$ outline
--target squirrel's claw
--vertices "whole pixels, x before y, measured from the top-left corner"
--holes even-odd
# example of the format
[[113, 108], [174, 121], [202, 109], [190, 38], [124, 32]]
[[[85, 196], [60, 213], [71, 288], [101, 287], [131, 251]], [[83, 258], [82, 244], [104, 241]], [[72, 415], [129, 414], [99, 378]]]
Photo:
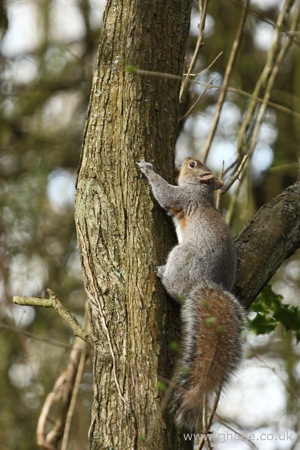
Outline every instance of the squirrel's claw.
[[143, 160], [137, 162], [137, 164], [142, 173], [146, 174], [147, 172], [152, 171], [153, 171], [153, 166], [152, 164], [147, 162]]

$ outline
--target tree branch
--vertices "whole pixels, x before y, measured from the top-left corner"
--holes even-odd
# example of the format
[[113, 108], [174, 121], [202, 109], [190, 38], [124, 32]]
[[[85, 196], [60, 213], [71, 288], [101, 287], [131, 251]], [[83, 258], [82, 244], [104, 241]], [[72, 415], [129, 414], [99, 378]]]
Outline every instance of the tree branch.
[[181, 102], [182, 101], [183, 93], [188, 82], [188, 80], [195, 66], [202, 44], [203, 37], [204, 33], [205, 23], [207, 13], [208, 5], [208, 1], [210, 0], [204, 0], [204, 2], [203, 7], [201, 0], [199, 0], [199, 11], [201, 18], [201, 20], [199, 26], [199, 31], [195, 50], [193, 55], [192, 60], [188, 68], [188, 71], [186, 76], [181, 87], [181, 88], [179, 97]]
[[73, 345], [68, 364], [66, 368], [58, 377], [51, 392], [47, 396], [42, 408], [39, 418], [37, 428], [37, 443], [40, 448], [44, 450], [57, 450], [62, 436], [63, 438], [61, 449], [65, 449], [67, 444], [70, 424], [74, 408], [74, 404], [77, 399], [78, 389], [84, 366], [88, 355], [87, 350], [87, 344], [80, 339], [75, 339]]
[[[238, 133], [237, 140], [237, 150], [240, 155], [244, 153], [250, 138], [252, 139], [251, 152], [253, 153], [255, 146], [254, 142], [257, 137], [256, 133], [265, 113], [265, 109], [268, 104], [271, 92], [278, 70], [279, 64], [293, 41], [291, 38], [282, 44], [282, 36], [281, 29], [295, 1], [289, 0], [284, 3], [276, 22], [276, 37], [268, 53], [265, 65], [253, 91], [252, 98], [248, 106], [245, 116]], [[255, 126], [255, 132], [247, 133], [251, 123], [256, 123], [255, 115], [258, 103], [261, 103], [260, 112], [259, 111], [260, 120], [259, 124]], [[292, 32], [297, 26], [299, 12], [298, 12], [296, 8], [296, 12], [293, 16], [292, 23], [289, 27]], [[260, 94], [264, 89], [264, 93], [262, 101], [258, 100]]]
[[239, 176], [241, 173], [248, 158], [248, 155], [244, 155], [244, 156], [236, 171], [231, 178], [227, 184], [221, 189], [221, 193], [223, 194], [227, 192], [231, 187], [238, 178], [239, 180]]
[[231, 51], [229, 59], [224, 76], [222, 87], [218, 100], [214, 117], [213, 122], [206, 140], [202, 154], [202, 159], [204, 163], [207, 158], [211, 145], [213, 139], [215, 135], [220, 117], [221, 112], [225, 99], [229, 82], [241, 42], [244, 26], [246, 21], [249, 2], [249, 0], [244, 0], [243, 8], [240, 20]]
[[[127, 73], [136, 74], [144, 76], [151, 76], [161, 78], [172, 79], [180, 81], [184, 80], [184, 77], [170, 73], [165, 72], [151, 71], [141, 69], [128, 65], [124, 68]], [[232, 87], [226, 87], [227, 92], [233, 93], [250, 100], [254, 99], [258, 103], [262, 104], [266, 100], [258, 96], [236, 88]], [[300, 114], [290, 108], [283, 106], [272, 101], [267, 101], [267, 105], [271, 108], [284, 113], [291, 115], [297, 119], [300, 119]], [[205, 83], [191, 78], [193, 76], [199, 75], [205, 72], [216, 60], [220, 54], [212, 61], [210, 65], [198, 74], [191, 74], [189, 78], [186, 78], [187, 82], [192, 84], [201, 86], [206, 88], [207, 84]], [[224, 89], [223, 85], [216, 85], [212, 84], [208, 87], [211, 89], [216, 89], [220, 90]]]
[[63, 305], [60, 300], [56, 295], [51, 289], [46, 289], [49, 295], [49, 299], [42, 298], [36, 297], [14, 296], [12, 301], [16, 304], [26, 306], [40, 306], [48, 308], [49, 307], [53, 307], [58, 313], [68, 324], [73, 330], [74, 334], [86, 342], [93, 348], [93, 342], [91, 337], [89, 333], [81, 326], [77, 320]]
[[293, 185], [292, 185], [276, 197], [259, 209], [252, 219], [243, 229], [236, 239], [238, 263], [237, 275], [234, 292], [245, 307], [248, 307], [255, 299], [258, 294], [270, 279], [284, 260], [291, 256], [300, 246], [300, 179]]

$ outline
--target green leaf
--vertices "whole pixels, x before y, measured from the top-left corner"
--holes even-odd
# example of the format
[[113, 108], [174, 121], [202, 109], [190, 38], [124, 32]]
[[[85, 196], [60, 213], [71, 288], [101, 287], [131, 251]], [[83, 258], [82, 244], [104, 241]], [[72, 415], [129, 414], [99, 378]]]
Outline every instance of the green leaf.
[[258, 312], [254, 318], [254, 319], [250, 320], [250, 326], [251, 330], [255, 332], [257, 334], [264, 334], [269, 333], [274, 330], [278, 323], [273, 316], [266, 316], [260, 312]]
[[249, 325], [252, 331], [258, 334], [264, 334], [269, 333], [276, 328], [277, 324], [281, 323], [286, 331], [294, 331], [298, 343], [300, 340], [300, 307], [289, 305], [282, 303], [282, 296], [275, 294], [272, 290], [270, 285], [267, 285], [263, 291], [259, 294], [258, 299], [252, 306], [251, 310], [257, 313], [253, 319], [249, 319]]

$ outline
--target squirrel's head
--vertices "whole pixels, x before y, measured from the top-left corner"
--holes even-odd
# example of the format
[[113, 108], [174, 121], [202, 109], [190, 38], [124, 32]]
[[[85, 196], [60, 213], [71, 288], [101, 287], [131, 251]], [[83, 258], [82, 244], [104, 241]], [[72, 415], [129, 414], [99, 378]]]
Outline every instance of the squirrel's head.
[[186, 157], [183, 162], [181, 168], [178, 179], [178, 185], [193, 184], [206, 184], [210, 186], [213, 190], [219, 189], [224, 185], [223, 181], [219, 179], [202, 163], [198, 160], [190, 157]]

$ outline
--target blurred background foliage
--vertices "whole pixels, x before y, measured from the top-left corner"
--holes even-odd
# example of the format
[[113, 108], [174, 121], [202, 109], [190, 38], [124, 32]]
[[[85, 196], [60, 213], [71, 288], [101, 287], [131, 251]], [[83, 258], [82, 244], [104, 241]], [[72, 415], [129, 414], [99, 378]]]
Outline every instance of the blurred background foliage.
[[[2, 38], [0, 48], [1, 79], [0, 130], [1, 151], [0, 156], [0, 240], [0, 373], [1, 423], [0, 448], [12, 450], [36, 449], [36, 425], [43, 402], [59, 374], [66, 366], [73, 339], [72, 333], [53, 311], [21, 307], [12, 304], [12, 295], [44, 296], [48, 287], [54, 290], [79, 320], [83, 320], [85, 297], [82, 283], [73, 216], [74, 189], [92, 77], [105, 2], [101, 0], [0, 0], [0, 31]], [[298, 32], [279, 72], [271, 97], [272, 101], [287, 108], [289, 112], [268, 109], [251, 163], [247, 170], [246, 182], [236, 201], [231, 222], [233, 233], [237, 233], [258, 208], [297, 179], [300, 132], [299, 122], [300, 58]], [[244, 419], [221, 404], [221, 413], [237, 426], [260, 430], [292, 430], [295, 436], [300, 418], [295, 399], [300, 383], [299, 349], [294, 335], [277, 327], [271, 334], [256, 337], [250, 334], [247, 339], [248, 360], [241, 370], [242, 383], [248, 380], [251, 385], [246, 386], [248, 403], [257, 405], [258, 396], [264, 397], [265, 404], [260, 406], [262, 414], [247, 412]], [[199, 156], [212, 121], [219, 90], [210, 88], [188, 115], [184, 115], [208, 83], [221, 84], [241, 12], [241, 2], [236, 0], [209, 3], [204, 42], [195, 69], [197, 73], [203, 71], [219, 53], [224, 52], [211, 67], [196, 78], [204, 85], [191, 85], [183, 99], [176, 158], [178, 162], [187, 155]], [[249, 100], [238, 91], [252, 92], [264, 64], [275, 33], [275, 24], [281, 2], [274, 0], [253, 0], [250, 5], [243, 40], [230, 82], [237, 91], [228, 93], [221, 115], [219, 126], [209, 154], [208, 165], [217, 171], [230, 166], [236, 158], [236, 135]], [[86, 448], [91, 396], [91, 370], [88, 363], [80, 388], [80, 394], [72, 424], [70, 448], [77, 450]], [[272, 281], [273, 289], [283, 296], [283, 301], [299, 306], [300, 272], [298, 254], [282, 265]], [[198, 2], [195, 1], [186, 60], [188, 65], [196, 44], [199, 20]], [[222, 200], [221, 206], [225, 213], [234, 191], [234, 186]], [[300, 449], [296, 438], [282, 447], [274, 446], [269, 448]], [[266, 405], [273, 401], [273, 410], [269, 413]], [[241, 393], [243, 386], [237, 383]]]

